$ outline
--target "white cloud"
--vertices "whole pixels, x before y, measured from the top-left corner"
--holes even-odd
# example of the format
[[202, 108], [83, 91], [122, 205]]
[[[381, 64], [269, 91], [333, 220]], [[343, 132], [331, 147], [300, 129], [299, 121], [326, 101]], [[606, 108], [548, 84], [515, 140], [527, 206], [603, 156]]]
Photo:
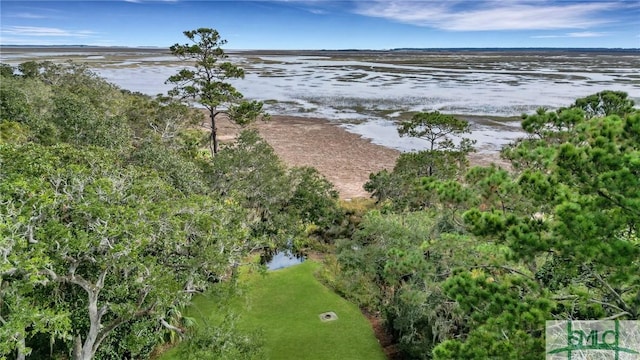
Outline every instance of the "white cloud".
[[44, 19], [48, 17], [43, 15], [31, 13], [17, 13], [15, 14], [8, 15], [8, 17], [26, 19]]
[[618, 4], [611, 2], [537, 2], [517, 0], [503, 1], [462, 1], [458, 0], [438, 1], [398, 1], [376, 0], [357, 2], [356, 13], [367, 16], [383, 18], [409, 24], [432, 27], [444, 30], [459, 31], [514, 30], [584, 29], [607, 22], [600, 16], [603, 11], [615, 9]]
[[567, 34], [568, 37], [580, 38], [585, 37], [602, 37], [607, 35], [606, 33], [600, 32], [592, 32], [586, 31], [584, 32], [572, 32]]
[[324, 15], [328, 14], [328, 12], [324, 10], [318, 9], [309, 9], [308, 11], [313, 14], [320, 15]]
[[603, 37], [608, 35], [607, 33], [599, 32], [592, 32], [586, 31], [584, 32], [572, 32], [564, 34], [545, 35], [541, 35], [531, 36], [531, 38], [584, 38]]
[[24, 26], [11, 26], [1, 30], [2, 33], [16, 36], [37, 37], [73, 37], [84, 38], [89, 37], [95, 34], [94, 32], [87, 30], [73, 31], [57, 28], [44, 27]]

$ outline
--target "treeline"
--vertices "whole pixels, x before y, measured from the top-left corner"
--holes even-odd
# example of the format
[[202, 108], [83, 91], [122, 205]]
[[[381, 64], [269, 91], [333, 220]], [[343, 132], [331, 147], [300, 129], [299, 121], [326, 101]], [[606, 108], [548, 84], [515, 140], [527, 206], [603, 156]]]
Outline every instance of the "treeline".
[[378, 208], [367, 213], [352, 237], [336, 241], [336, 255], [326, 260], [322, 279], [339, 293], [373, 312], [379, 312], [397, 343], [402, 359], [539, 359], [545, 357], [545, 320], [639, 320], [640, 310], [640, 112], [624, 92], [604, 91], [578, 100], [569, 106], [552, 112], [541, 108], [537, 113], [523, 116], [522, 125], [528, 136], [504, 148], [501, 155], [512, 164], [509, 169], [493, 166], [467, 168], [465, 140], [455, 145], [439, 134], [463, 134], [467, 129], [454, 118], [437, 113], [421, 113], [399, 126], [399, 132], [432, 141], [430, 150], [400, 155], [394, 170], [372, 174], [366, 187], [378, 201]]
[[193, 323], [181, 314], [193, 295], [224, 283], [233, 283], [238, 269], [251, 253], [269, 253], [290, 243], [300, 251], [326, 237], [342, 228], [344, 217], [336, 202], [337, 194], [332, 185], [311, 168], [286, 168], [256, 131], [244, 129], [235, 142], [223, 144], [214, 158], [205, 148], [209, 136], [197, 127], [203, 120], [203, 113], [169, 97], [154, 98], [116, 88], [81, 65], [30, 61], [15, 68], [2, 64], [0, 83], [0, 358], [148, 359], [158, 345], [181, 338], [193, 342], [212, 358], [253, 358], [259, 353], [249, 338], [238, 333], [231, 327], [191, 331]]

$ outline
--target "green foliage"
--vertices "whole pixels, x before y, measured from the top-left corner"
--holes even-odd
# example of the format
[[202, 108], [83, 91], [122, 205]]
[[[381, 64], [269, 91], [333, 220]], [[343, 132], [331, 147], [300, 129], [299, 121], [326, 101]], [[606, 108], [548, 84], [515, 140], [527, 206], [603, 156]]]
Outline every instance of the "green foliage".
[[243, 96], [228, 80], [244, 78], [244, 70], [230, 62], [224, 60], [228, 57], [222, 48], [227, 42], [221, 38], [217, 30], [206, 28], [198, 28], [200, 29], [183, 32], [191, 43], [183, 44], [175, 44], [170, 47], [171, 53], [182, 60], [194, 61], [193, 68], [183, 68], [176, 74], [168, 78], [166, 82], [176, 85], [169, 93], [170, 96], [183, 100], [192, 100], [202, 105], [208, 110], [211, 123], [211, 147], [212, 155], [217, 153], [219, 148], [217, 135], [216, 120], [217, 116], [224, 113], [234, 122], [243, 126], [248, 124], [260, 117], [267, 118], [262, 109], [262, 103], [257, 101], [243, 101]]
[[431, 349], [443, 341], [468, 333], [469, 329], [465, 324], [469, 321], [456, 302], [451, 300], [443, 289], [443, 282], [452, 275], [452, 269], [471, 267], [494, 269], [505, 272], [501, 267], [509, 253], [508, 248], [500, 245], [485, 243], [467, 235], [446, 233], [443, 229], [437, 230], [441, 220], [436, 214], [427, 212], [388, 214], [372, 211], [366, 215], [352, 239], [338, 241], [336, 245], [337, 260], [326, 259], [323, 279], [339, 293], [362, 306], [382, 313], [390, 330], [406, 358], [417, 359], [429, 358]]
[[[229, 202], [222, 204], [201, 196], [186, 197], [152, 172], [134, 167], [120, 167], [113, 155], [97, 150], [77, 150], [66, 145], [53, 148], [30, 145], [23, 147], [2, 147], [3, 171], [2, 203], [7, 205], [2, 218], [9, 222], [0, 228], [8, 250], [8, 263], [3, 263], [3, 280], [9, 283], [8, 289], [22, 289], [25, 279], [31, 279], [33, 292], [2, 291], [5, 304], [28, 298], [30, 303], [56, 315], [72, 311], [66, 318], [74, 319], [72, 329], [56, 328], [56, 337], [66, 339], [71, 334], [83, 341], [82, 357], [88, 358], [99, 352], [99, 344], [121, 325], [145, 318], [159, 330], [169, 309], [187, 304], [191, 291], [204, 291], [212, 280], [217, 281], [227, 276], [227, 272], [252, 247], [246, 242], [248, 231], [244, 224], [245, 211]], [[61, 294], [53, 297], [40, 297], [40, 291]], [[2, 316], [14, 321], [14, 311]], [[40, 324], [44, 319], [32, 319], [33, 326]], [[97, 313], [92, 313], [92, 307], [99, 309]], [[117, 351], [106, 346], [105, 351]], [[119, 351], [131, 351], [133, 347]]]
[[[640, 113], [623, 92], [605, 91], [576, 101], [572, 106], [552, 111], [541, 109], [534, 114], [523, 116], [523, 128], [531, 135], [507, 147], [502, 154], [512, 162], [513, 173], [493, 166], [472, 168], [465, 175], [448, 177], [426, 176], [415, 166], [403, 167], [400, 160], [393, 173], [383, 172], [373, 175], [367, 186], [381, 199], [391, 199], [395, 206], [402, 189], [400, 171], [404, 171], [413, 187], [420, 176], [420, 191], [410, 195], [406, 203], [428, 199], [430, 218], [424, 230], [407, 233], [410, 223], [391, 224], [387, 221], [397, 215], [387, 213], [395, 207], [382, 206], [386, 214], [374, 213], [366, 217], [388, 217], [372, 223], [365, 219], [351, 240], [338, 243], [337, 263], [333, 265], [332, 284], [357, 300], [364, 299], [381, 309], [399, 346], [406, 358], [469, 359], [501, 358], [535, 359], [543, 355], [545, 319], [638, 319], [640, 307], [640, 245], [637, 225], [640, 221], [640, 150]], [[370, 289], [362, 284], [374, 284], [375, 303], [354, 288]], [[379, 224], [389, 231], [384, 237], [362, 238], [363, 234], [376, 234]], [[423, 242], [411, 241], [413, 234], [422, 234]], [[411, 158], [406, 157], [403, 164], [411, 164]], [[406, 124], [404, 133], [411, 134]], [[349, 279], [356, 285], [349, 288]]]
[[315, 229], [315, 233], [320, 236], [326, 241], [330, 240], [330, 236], [336, 236], [335, 232], [341, 230], [344, 217], [344, 213], [340, 208], [337, 202], [338, 198], [338, 194], [333, 185], [314, 168], [309, 167], [291, 168], [288, 174], [290, 186], [293, 190], [291, 197], [286, 205], [286, 212], [297, 217], [306, 224], [313, 224]]
[[228, 114], [231, 120], [237, 124], [241, 126], [245, 126], [260, 118], [264, 121], [269, 120], [269, 115], [264, 112], [263, 107], [263, 103], [258, 101], [243, 101], [240, 103], [230, 108]]
[[130, 138], [129, 130], [127, 125], [123, 118], [119, 116], [114, 116], [99, 107], [94, 106], [92, 100], [83, 95], [78, 96], [71, 93], [61, 93], [54, 95], [53, 100], [54, 104], [52, 121], [60, 132], [60, 140], [66, 142], [78, 145], [94, 145], [112, 149], [122, 149], [127, 143]]
[[[2, 108], [0, 154], [0, 246], [2, 253], [0, 264], [0, 357], [18, 356], [92, 358], [147, 358], [158, 344], [183, 333], [187, 323], [179, 310], [190, 302], [191, 295], [234, 276], [237, 266], [250, 251], [266, 247], [273, 250], [295, 236], [303, 236], [306, 227], [331, 227], [339, 216], [332, 186], [312, 170], [300, 169], [288, 172], [265, 142], [254, 133], [248, 133], [213, 163], [200, 156], [200, 135], [189, 127], [201, 120], [201, 112], [167, 98], [154, 99], [120, 90], [91, 73], [82, 65], [58, 65], [46, 63], [26, 63], [16, 75], [3, 72], [0, 90]], [[234, 335], [221, 328], [216, 334], [225, 342]], [[241, 110], [254, 111], [259, 104], [255, 103]], [[238, 343], [254, 350], [258, 344]], [[209, 348], [223, 353], [229, 349]]]
[[[359, 301], [359, 305], [375, 309], [384, 301], [386, 292], [393, 292], [398, 283], [404, 277], [419, 271], [422, 261], [423, 254], [419, 246], [429, 234], [430, 228], [430, 216], [420, 213], [409, 213], [405, 215], [384, 215], [377, 211], [371, 211], [365, 215], [360, 224], [360, 229], [355, 232], [352, 239], [341, 240], [336, 243], [337, 259], [339, 266], [340, 274], [335, 274], [334, 285], [337, 291], [354, 300]], [[362, 292], [368, 288], [371, 293]], [[415, 269], [410, 268], [417, 265]], [[367, 299], [365, 303], [361, 301]]]
[[528, 168], [545, 169], [549, 167], [555, 155], [555, 149], [547, 144], [560, 144], [572, 140], [572, 136], [576, 134], [577, 126], [594, 117], [603, 117], [611, 115], [616, 115], [623, 117], [634, 112], [634, 101], [628, 98], [628, 94], [618, 91], [606, 90], [586, 97], [578, 99], [569, 108], [561, 108], [555, 111], [548, 111], [543, 108], [537, 110], [535, 114], [529, 115], [523, 114], [522, 128], [531, 136], [527, 139], [523, 139], [505, 147], [502, 152], [503, 156], [511, 161], [516, 170]]
[[249, 222], [254, 237], [261, 239], [261, 245], [255, 247], [269, 251], [284, 247], [289, 242], [304, 245], [298, 239], [306, 236], [305, 229], [310, 225], [316, 229], [316, 233], [323, 237], [331, 230], [342, 225], [342, 214], [337, 203], [337, 193], [331, 184], [315, 170], [310, 168], [294, 168], [288, 171], [270, 146], [258, 134], [256, 130], [243, 130], [236, 142], [224, 148], [218, 153], [206, 175], [209, 181], [209, 186], [221, 196], [237, 195], [243, 206], [250, 209]]
[[469, 329], [469, 334], [461, 339], [444, 341], [433, 349], [433, 358], [438, 359], [457, 359], [461, 358], [472, 359], [498, 358], [503, 359], [537, 359], [544, 350], [543, 325], [546, 320], [551, 318], [552, 303], [532, 280], [519, 274], [488, 274], [483, 271], [474, 270], [470, 272], [463, 272], [449, 278], [443, 285], [444, 292], [449, 298], [453, 298], [467, 318], [465, 322]]
[[122, 105], [122, 112], [126, 119], [135, 139], [143, 139], [151, 137], [159, 139], [164, 145], [173, 149], [184, 150], [193, 156], [196, 149], [203, 145], [204, 134], [200, 133], [197, 139], [187, 140], [190, 129], [203, 122], [204, 116], [201, 110], [192, 108], [168, 97], [158, 96], [155, 100], [143, 94], [122, 92], [126, 95]]
[[27, 79], [20, 77], [9, 77], [3, 76], [0, 85], [0, 122], [5, 121], [12, 121], [28, 125], [33, 128], [36, 128], [42, 117], [47, 117], [51, 109], [51, 88], [46, 86], [38, 79]]
[[620, 91], [605, 90], [598, 93], [583, 98], [577, 99], [571, 107], [578, 108], [583, 110], [587, 119], [594, 117], [602, 117], [612, 115], [617, 115], [621, 117], [634, 111], [634, 101], [628, 98], [628, 94], [624, 92]]
[[21, 74], [23, 76], [29, 78], [35, 78], [39, 76], [41, 71], [41, 66], [42, 65], [37, 62], [33, 61], [27, 61], [29, 62], [22, 63], [18, 66], [18, 70]]
[[584, 119], [584, 110], [576, 108], [562, 109], [555, 111], [547, 111], [543, 108], [537, 110], [536, 114], [532, 115], [523, 115], [522, 127], [526, 132], [546, 141], [562, 142], [567, 140], [575, 126]]
[[23, 124], [17, 122], [11, 121], [2, 121], [0, 124], [0, 144], [5, 143], [23, 143], [28, 139], [29, 135], [29, 131], [27, 126]]
[[234, 359], [243, 360], [264, 359], [262, 343], [257, 335], [252, 336], [237, 329], [237, 320], [231, 313], [221, 322], [212, 327], [205, 324], [193, 328], [192, 332], [187, 340], [179, 348], [178, 355], [180, 359], [197, 360], [221, 360]]
[[221, 196], [237, 195], [243, 207], [250, 209], [248, 221], [252, 229], [253, 236], [261, 239], [261, 247], [265, 249], [276, 249], [285, 245], [287, 241], [298, 235], [302, 229], [295, 219], [280, 210], [284, 208], [291, 197], [293, 191], [284, 164], [278, 159], [273, 150], [258, 134], [255, 130], [245, 130], [239, 136], [235, 143], [222, 149], [215, 158], [207, 176], [210, 188]]
[[398, 131], [401, 136], [406, 135], [423, 139], [429, 141], [429, 149], [413, 153], [404, 153], [400, 155], [392, 173], [385, 170], [370, 175], [369, 180], [363, 187], [379, 202], [391, 201], [394, 209], [411, 211], [424, 209], [432, 205], [432, 194], [421, 183], [420, 177], [431, 177], [439, 179], [455, 179], [462, 175], [468, 164], [467, 155], [473, 148], [474, 141], [463, 137], [457, 146], [450, 136], [458, 136], [470, 132], [469, 123], [449, 115], [432, 112], [432, 113], [416, 113], [411, 120], [403, 122], [398, 126]]
[[[558, 303], [550, 317], [577, 319], [618, 318], [638, 319], [640, 287], [640, 265], [637, 261], [640, 249], [635, 236], [640, 213], [638, 205], [639, 169], [637, 165], [638, 151], [638, 110], [618, 116], [589, 116], [556, 123], [561, 125], [547, 128], [541, 141], [523, 141], [511, 148], [511, 154], [519, 154], [514, 160], [520, 162], [522, 171], [508, 183], [508, 199], [517, 199], [517, 203], [505, 207], [503, 211], [482, 211], [477, 208], [466, 211], [465, 220], [474, 234], [501, 239], [512, 249], [511, 258], [524, 260], [535, 276], [537, 284], [554, 293], [539, 298], [556, 299]], [[565, 109], [555, 113], [543, 113], [547, 119], [562, 119], [569, 112], [572, 117], [584, 110]], [[584, 99], [577, 100], [575, 104], [587, 104], [601, 98], [601, 93]], [[449, 344], [450, 348], [461, 352], [465, 345]], [[492, 176], [485, 176], [483, 182], [490, 181]], [[465, 353], [456, 352], [457, 356], [469, 356]], [[535, 304], [534, 300], [526, 300], [526, 304]]]
[[405, 121], [400, 124], [398, 128], [398, 133], [402, 136], [406, 135], [423, 139], [430, 142], [429, 150], [458, 150], [464, 152], [470, 151], [472, 146], [475, 142], [469, 139], [463, 138], [457, 147], [449, 136], [455, 136], [470, 133], [470, 126], [468, 122], [457, 118], [451, 115], [443, 114], [436, 111], [427, 113], [421, 112], [414, 115], [410, 121]]
[[44, 144], [54, 144], [60, 141], [73, 143], [77, 145], [93, 145], [110, 148], [120, 152], [125, 151], [131, 142], [130, 125], [123, 107], [126, 97], [119, 89], [96, 76], [84, 66], [75, 64], [57, 65], [46, 62], [38, 63], [30, 62], [21, 67], [26, 73], [21, 76], [4, 77], [0, 89], [0, 105], [2, 116], [0, 122], [11, 121], [26, 125], [29, 130], [28, 139]]
[[463, 174], [468, 164], [466, 153], [457, 151], [426, 150], [413, 153], [404, 153], [399, 156], [392, 172], [384, 170], [369, 176], [369, 181], [364, 185], [364, 189], [371, 193], [374, 198], [379, 202], [391, 201], [395, 210], [418, 210], [427, 208], [433, 205], [433, 193], [423, 185], [421, 178], [428, 177], [435, 179], [455, 179]]
[[14, 76], [15, 70], [11, 65], [3, 63], [0, 63], [0, 76], [2, 77], [6, 77], [6, 78]]
[[398, 179], [391, 174], [388, 170], [384, 169], [376, 173], [371, 173], [369, 176], [369, 180], [362, 187], [371, 194], [371, 196], [377, 200], [377, 202], [383, 202], [389, 199], [397, 198], [399, 192], [400, 192]]
[[141, 143], [132, 151], [130, 159], [132, 163], [138, 166], [156, 170], [164, 180], [168, 182], [181, 191], [186, 194], [203, 194], [207, 192], [207, 187], [205, 184], [203, 170], [195, 163], [186, 160], [184, 156], [176, 152], [168, 151], [166, 145], [158, 142], [151, 138], [146, 141]]

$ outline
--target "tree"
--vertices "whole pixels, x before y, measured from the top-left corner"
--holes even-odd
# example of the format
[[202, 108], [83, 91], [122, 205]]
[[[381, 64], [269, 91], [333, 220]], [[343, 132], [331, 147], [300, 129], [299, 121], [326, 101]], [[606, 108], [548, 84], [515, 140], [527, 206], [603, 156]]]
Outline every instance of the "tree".
[[[530, 294], [544, 302], [532, 307], [534, 299], [520, 299], [520, 306], [506, 306], [477, 323], [466, 339], [448, 341], [437, 349], [436, 358], [469, 358], [471, 350], [477, 354], [481, 344], [493, 344], [511, 352], [500, 338], [489, 339], [500, 329], [513, 339], [517, 329], [504, 326], [509, 318], [525, 319], [521, 309], [531, 314], [525, 317], [533, 321], [525, 331], [531, 339], [541, 338], [539, 329], [545, 318], [570, 319], [622, 319], [637, 320], [640, 316], [640, 244], [637, 225], [640, 221], [640, 112], [635, 109], [621, 115], [593, 116], [584, 115], [579, 121], [571, 121], [571, 125], [545, 129], [545, 140], [523, 141], [510, 150], [517, 160], [528, 159], [521, 164], [532, 164], [510, 179], [496, 171], [478, 171], [469, 179], [483, 198], [483, 204], [501, 204], [496, 208], [472, 208], [463, 214], [469, 230], [478, 236], [507, 245], [510, 249], [510, 258], [521, 262], [526, 270], [512, 280], [527, 278], [531, 279]], [[505, 305], [521, 296], [515, 293], [502, 298], [475, 299], [463, 295], [473, 288], [468, 284], [461, 284], [450, 292], [450, 296], [461, 296], [457, 301], [474, 307], [472, 319], [480, 320], [478, 308], [497, 301]], [[541, 351], [541, 343], [521, 346], [538, 355]], [[567, 109], [558, 114], [542, 113], [540, 119], [560, 119]], [[539, 316], [540, 311], [551, 312], [543, 317]], [[484, 358], [493, 354], [485, 353], [478, 356]], [[499, 284], [502, 280], [495, 278], [492, 283]], [[491, 291], [507, 295], [507, 291]], [[485, 282], [483, 288], [493, 287]], [[507, 357], [523, 357], [515, 354]]]
[[[406, 135], [423, 139], [429, 142], [429, 150], [450, 150], [457, 149], [450, 137], [452, 135], [459, 135], [471, 132], [469, 122], [458, 119], [454, 116], [445, 114], [436, 111], [434, 112], [421, 112], [414, 115], [410, 121], [404, 121], [399, 125], [398, 130], [401, 137]], [[471, 146], [476, 142], [463, 138], [457, 148], [462, 151], [469, 151]]]
[[[31, 335], [42, 332], [67, 340], [75, 359], [92, 359], [102, 343], [124, 326], [143, 319], [158, 335], [168, 331], [183, 333], [178, 320], [171, 317], [172, 310], [186, 305], [193, 293], [205, 290], [211, 282], [225, 280], [248, 250], [249, 237], [245, 211], [232, 201], [220, 202], [198, 195], [185, 196], [153, 172], [133, 166], [121, 167], [117, 155], [99, 148], [78, 150], [66, 145], [47, 147], [27, 143], [23, 146], [0, 145], [0, 160], [3, 170], [0, 192], [0, 237], [4, 255], [0, 267], [3, 285], [0, 291], [0, 313], [2, 322], [11, 325], [3, 328], [1, 343], [10, 342], [11, 348], [27, 353]], [[35, 315], [29, 317], [25, 310], [32, 310]]]
[[262, 111], [263, 103], [256, 101], [243, 101], [243, 96], [228, 80], [244, 78], [244, 70], [228, 61], [224, 61], [228, 57], [222, 48], [227, 42], [220, 37], [218, 31], [208, 28], [200, 28], [196, 30], [185, 31], [184, 35], [192, 42], [185, 44], [175, 44], [170, 47], [171, 53], [181, 59], [195, 61], [193, 69], [184, 68], [174, 75], [168, 78], [167, 83], [175, 84], [175, 88], [170, 91], [168, 95], [187, 100], [192, 100], [202, 105], [208, 110], [211, 123], [211, 130], [210, 143], [212, 155], [216, 154], [219, 148], [216, 123], [216, 118], [220, 115], [225, 114], [234, 122], [242, 126], [246, 125], [261, 117], [266, 118], [266, 114]]
[[295, 216], [306, 224], [312, 224], [315, 229], [315, 233], [324, 237], [325, 240], [329, 240], [327, 235], [341, 225], [341, 221], [344, 215], [337, 203], [338, 197], [338, 193], [334, 188], [333, 184], [321, 175], [315, 168], [309, 167], [296, 167], [291, 169], [288, 175], [293, 192], [286, 206], [285, 211], [290, 214]]
[[[22, 67], [28, 75], [10, 75], [5, 71], [0, 82], [0, 226], [0, 359], [17, 358], [71, 357], [75, 359], [108, 358], [147, 358], [153, 349], [169, 337], [188, 337], [187, 322], [179, 311], [188, 304], [193, 294], [232, 277], [237, 266], [255, 246], [251, 232], [258, 222], [249, 216], [246, 204], [238, 196], [245, 190], [234, 183], [223, 195], [212, 197], [205, 174], [213, 171], [213, 163], [197, 157], [198, 138], [185, 131], [197, 111], [175, 101], [157, 100], [123, 91], [99, 78], [82, 66], [60, 66], [47, 63], [33, 63]], [[286, 218], [289, 214], [280, 214], [286, 201], [265, 204], [273, 193], [288, 194], [292, 192], [285, 169], [278, 164], [279, 178], [273, 182], [268, 172], [255, 172], [251, 182], [270, 185], [247, 203], [263, 203], [278, 217]], [[249, 156], [257, 162], [233, 164], [249, 173], [256, 164], [268, 167], [274, 164]], [[289, 229], [292, 221], [278, 222], [272, 229]], [[221, 342], [230, 336], [225, 329], [216, 329]], [[240, 107], [233, 115], [247, 114], [246, 108]], [[244, 341], [237, 344], [249, 348], [251, 344]], [[253, 189], [247, 179], [246, 188]]]
[[392, 172], [385, 170], [376, 173], [370, 174], [368, 182], [364, 184], [364, 189], [372, 194], [378, 203], [390, 200], [393, 204], [395, 209], [412, 211], [424, 209], [430, 206], [432, 201], [432, 190], [424, 187], [421, 182], [424, 177], [443, 180], [460, 178], [467, 168], [468, 161], [464, 153], [457, 151], [425, 150], [411, 153], [402, 153], [398, 158]]
[[35, 61], [29, 61], [27, 62], [21, 63], [18, 67], [18, 69], [22, 76], [30, 78], [34, 78], [39, 76], [41, 71], [41, 64]]
[[[474, 149], [472, 147], [476, 141], [466, 138], [461, 138], [457, 146], [453, 141], [450, 136], [459, 136], [466, 133], [470, 133], [470, 126], [468, 122], [457, 118], [451, 115], [442, 114], [436, 111], [434, 112], [421, 112], [414, 115], [411, 120], [402, 122], [398, 128], [398, 133], [402, 136], [409, 136], [419, 138], [429, 142], [429, 146], [428, 151], [432, 152], [437, 151], [448, 151], [456, 154], [465, 159], [466, 155]], [[432, 177], [434, 169], [434, 165], [432, 161], [427, 164], [427, 175]]]
[[[419, 266], [410, 266], [415, 272], [406, 272], [403, 267], [416, 245], [398, 246], [398, 239], [409, 238], [400, 231], [385, 236], [383, 245], [394, 243], [396, 249], [385, 254], [384, 270], [396, 270], [402, 281], [394, 287], [393, 297], [383, 290], [380, 294], [381, 307], [404, 354], [415, 359], [503, 358], [538, 359], [544, 351], [544, 321], [550, 319], [637, 319], [640, 315], [640, 242], [637, 225], [640, 221], [640, 111], [630, 107], [623, 93], [605, 92], [577, 100], [573, 106], [552, 111], [540, 109], [537, 113], [523, 117], [523, 129], [530, 134], [502, 153], [512, 160], [516, 172], [509, 172], [494, 166], [473, 168], [462, 178], [440, 179], [436, 176], [422, 177], [422, 186], [432, 192], [430, 209], [437, 214], [420, 247], [424, 254], [427, 271], [421, 271]], [[346, 276], [357, 277], [348, 272], [355, 253], [366, 254], [355, 267], [375, 271], [375, 260], [371, 247], [381, 246], [373, 241], [336, 247]], [[373, 225], [364, 223], [363, 230], [371, 230]], [[441, 219], [451, 213], [448, 222]]]
[[557, 143], [566, 141], [574, 129], [576, 125], [584, 120], [585, 115], [584, 110], [577, 108], [563, 108], [556, 111], [548, 111], [543, 108], [539, 108], [534, 115], [522, 115], [522, 128], [530, 135], [547, 142], [553, 142]]
[[14, 73], [14, 69], [11, 65], [3, 63], [0, 63], [0, 76], [7, 77], [11, 77], [15, 76]]
[[541, 170], [550, 166], [555, 155], [555, 148], [549, 144], [559, 144], [570, 141], [576, 133], [578, 125], [594, 117], [603, 117], [613, 115], [623, 117], [634, 112], [634, 101], [628, 98], [628, 94], [620, 91], [605, 90], [576, 100], [570, 107], [563, 107], [553, 111], [543, 108], [538, 108], [535, 114], [522, 114], [522, 127], [529, 136], [519, 140], [512, 144], [507, 145], [502, 151], [502, 156], [511, 161], [512, 167], [518, 171], [528, 168]]
[[293, 192], [291, 181], [287, 175], [286, 167], [277, 156], [271, 146], [263, 139], [259, 135], [255, 129], [242, 130], [236, 142], [220, 151], [212, 163], [207, 176], [212, 193], [218, 196], [223, 197], [235, 194], [237, 199], [248, 212], [247, 222], [251, 229], [256, 246], [255, 250], [262, 249], [274, 250], [285, 246], [286, 242], [297, 235], [296, 219], [283, 210], [291, 197]]
[[583, 98], [577, 99], [571, 107], [582, 109], [585, 113], [587, 119], [594, 117], [600, 117], [612, 115], [624, 116], [624, 115], [632, 112], [634, 107], [634, 101], [628, 98], [628, 94], [624, 92], [620, 91], [605, 90], [600, 92]]
[[92, 145], [109, 147], [115, 150], [124, 151], [130, 144], [130, 128], [125, 115], [126, 107], [122, 106], [126, 96], [114, 85], [99, 77], [85, 66], [74, 64], [59, 65], [46, 62], [28, 62], [20, 65], [23, 76], [2, 77], [0, 89], [0, 121], [14, 121], [28, 126], [30, 140], [36, 140], [40, 143], [51, 144], [61, 141], [73, 143], [77, 145]]

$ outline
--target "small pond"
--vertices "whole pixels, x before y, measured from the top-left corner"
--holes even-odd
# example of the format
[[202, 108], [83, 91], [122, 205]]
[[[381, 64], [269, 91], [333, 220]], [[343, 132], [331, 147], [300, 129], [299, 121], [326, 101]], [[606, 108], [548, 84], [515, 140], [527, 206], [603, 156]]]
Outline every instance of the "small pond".
[[261, 259], [262, 263], [266, 264], [268, 270], [275, 270], [284, 268], [288, 267], [302, 263], [306, 259], [301, 254], [296, 254], [289, 250], [281, 250], [272, 254], [263, 256]]

